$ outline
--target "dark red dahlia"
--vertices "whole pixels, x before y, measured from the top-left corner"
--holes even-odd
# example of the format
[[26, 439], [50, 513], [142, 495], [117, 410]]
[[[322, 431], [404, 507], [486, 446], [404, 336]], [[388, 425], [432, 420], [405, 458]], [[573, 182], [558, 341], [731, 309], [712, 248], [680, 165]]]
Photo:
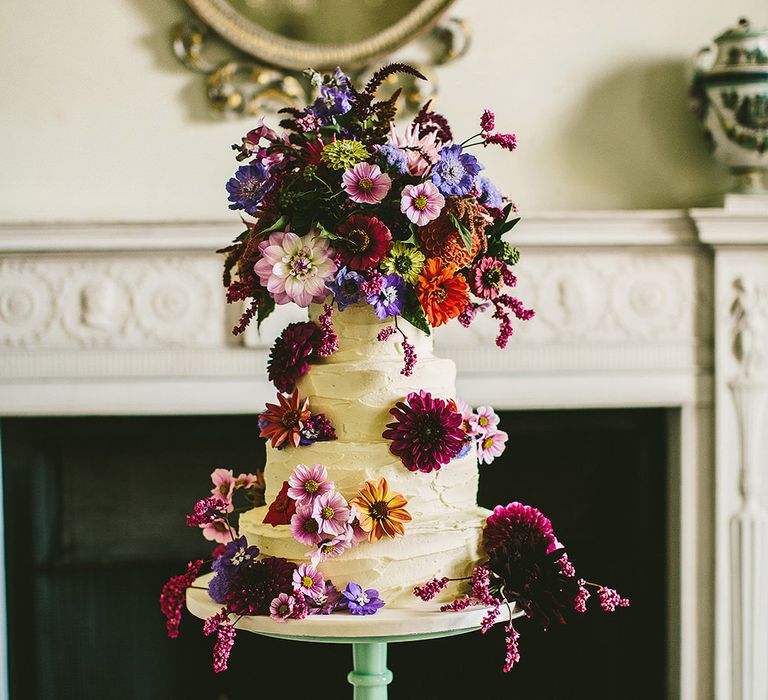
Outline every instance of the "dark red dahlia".
[[278, 390], [287, 393], [291, 393], [295, 387], [296, 381], [308, 371], [309, 362], [318, 358], [318, 352], [323, 340], [323, 334], [320, 328], [311, 321], [290, 323], [277, 339], [271, 349], [268, 364], [268, 376]]
[[245, 568], [233, 579], [226, 597], [226, 604], [229, 612], [248, 615], [268, 615], [270, 602], [281, 593], [291, 594], [293, 590], [293, 573], [297, 566], [283, 558], [271, 557], [266, 557]]
[[492, 593], [519, 604], [528, 616], [546, 628], [555, 623], [565, 623], [564, 613], [573, 609], [579, 586], [577, 578], [561, 566], [560, 561], [565, 552], [553, 533], [551, 523], [539, 510], [514, 501], [506, 506], [497, 506], [487, 521], [483, 534], [483, 545], [489, 557], [487, 566], [498, 578], [492, 586]]
[[395, 418], [395, 422], [386, 425], [388, 429], [383, 432], [383, 437], [392, 441], [390, 451], [401, 459], [404, 465], [411, 471], [431, 472], [450, 462], [460, 450], [463, 444], [462, 416], [449, 403], [439, 398], [433, 398], [430, 393], [422, 390], [418, 394], [414, 392], [410, 393], [405, 402], [398, 402], [390, 412]]
[[334, 240], [334, 247], [340, 251], [348, 267], [354, 270], [364, 270], [375, 265], [385, 257], [391, 246], [392, 238], [390, 230], [381, 220], [376, 217], [359, 214], [353, 214], [337, 227], [336, 234], [338, 238]]

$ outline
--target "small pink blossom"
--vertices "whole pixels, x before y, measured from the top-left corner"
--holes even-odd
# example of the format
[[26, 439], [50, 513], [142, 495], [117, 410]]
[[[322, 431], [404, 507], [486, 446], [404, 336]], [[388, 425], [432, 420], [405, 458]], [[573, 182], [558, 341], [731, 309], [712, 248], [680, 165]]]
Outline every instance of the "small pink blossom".
[[614, 612], [617, 607], [629, 607], [630, 603], [629, 599], [621, 597], [621, 595], [614, 589], [602, 586], [598, 588], [598, 596], [600, 600], [600, 607], [606, 612]]
[[450, 579], [446, 577], [442, 577], [441, 579], [434, 578], [422, 586], [416, 586], [414, 589], [414, 595], [424, 601], [431, 601], [438, 593], [446, 588], [450, 581]]
[[280, 622], [284, 622], [292, 617], [294, 610], [295, 598], [285, 593], [281, 593], [271, 601], [269, 609], [271, 618]]
[[474, 415], [471, 416], [469, 420], [475, 434], [479, 436], [483, 436], [489, 432], [494, 432], [499, 423], [499, 417], [495, 412], [491, 406], [479, 406]]
[[579, 613], [583, 613], [586, 612], [587, 606], [587, 602], [591, 595], [585, 586], [585, 580], [581, 578], [578, 582], [579, 586], [579, 590], [574, 600], [574, 610]]
[[213, 521], [203, 527], [202, 532], [203, 537], [207, 540], [217, 542], [221, 544], [225, 544], [232, 541], [232, 537], [231, 530], [226, 520], [221, 518]]
[[307, 552], [305, 556], [309, 556], [313, 565], [316, 566], [322, 561], [339, 557], [345, 551], [353, 546], [353, 536], [352, 529], [349, 525], [343, 534], [332, 538], [326, 538], [314, 549]]
[[211, 474], [211, 479], [214, 485], [211, 491], [212, 496], [225, 502], [228, 506], [227, 511], [231, 513], [233, 509], [232, 500], [233, 493], [236, 487], [235, 481], [232, 470], [228, 470], [221, 468], [217, 468]]
[[401, 199], [401, 210], [410, 221], [418, 226], [423, 226], [438, 217], [445, 204], [445, 198], [431, 181], [427, 181], [414, 185], [406, 185], [403, 189]]
[[323, 536], [319, 531], [319, 524], [312, 514], [312, 505], [306, 506], [297, 506], [295, 514], [291, 518], [290, 524], [292, 537], [298, 542], [310, 546], [316, 546], [323, 540]]
[[319, 532], [335, 537], [347, 534], [350, 514], [349, 505], [342, 495], [334, 491], [327, 491], [313, 500], [313, 517], [319, 522]]
[[381, 171], [378, 165], [362, 162], [345, 171], [342, 176], [343, 187], [353, 202], [367, 204], [378, 204], [385, 198], [391, 188], [392, 182], [389, 176]]
[[489, 109], [485, 109], [481, 116], [480, 121], [480, 127], [483, 132], [491, 132], [495, 127], [495, 116], [494, 112]]
[[478, 438], [477, 446], [478, 460], [481, 463], [488, 464], [492, 463], [494, 459], [500, 456], [504, 451], [508, 436], [506, 432], [499, 430], [488, 432], [484, 435]]
[[293, 572], [293, 585], [295, 591], [300, 591], [303, 595], [316, 596], [322, 594], [325, 590], [325, 580], [322, 574], [314, 565], [303, 563]]
[[505, 629], [507, 635], [505, 639], [506, 650], [505, 657], [505, 662], [503, 668], [503, 672], [507, 673], [512, 669], [514, 665], [520, 661], [520, 655], [518, 645], [519, 634], [513, 626], [511, 619]]
[[226, 510], [226, 505], [224, 501], [218, 498], [212, 497], [202, 499], [195, 504], [192, 515], [186, 515], [186, 523], [188, 527], [199, 526], [205, 526], [222, 517]]

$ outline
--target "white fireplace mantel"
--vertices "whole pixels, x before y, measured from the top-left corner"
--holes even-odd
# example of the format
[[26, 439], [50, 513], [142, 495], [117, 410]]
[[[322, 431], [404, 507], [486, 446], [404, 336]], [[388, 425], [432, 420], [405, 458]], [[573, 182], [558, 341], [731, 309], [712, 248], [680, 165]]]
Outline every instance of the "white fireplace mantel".
[[[518, 295], [538, 311], [535, 320], [519, 324], [507, 351], [498, 350], [493, 343], [494, 325], [482, 323], [437, 334], [438, 353], [457, 360], [460, 394], [472, 403], [487, 402], [503, 409], [659, 406], [670, 408], [670, 561], [669, 630], [670, 698], [730, 700], [766, 700], [768, 656], [768, 541], [766, 451], [768, 380], [768, 213], [736, 214], [715, 208], [685, 211], [562, 212], [525, 217], [509, 238], [521, 250]], [[65, 415], [256, 413], [274, 392], [265, 375], [267, 351], [275, 335], [292, 316], [284, 310], [266, 323], [262, 332], [235, 339], [228, 333], [239, 312], [224, 304], [220, 259], [212, 252], [238, 233], [236, 222], [205, 223], [0, 225], [0, 416]]]

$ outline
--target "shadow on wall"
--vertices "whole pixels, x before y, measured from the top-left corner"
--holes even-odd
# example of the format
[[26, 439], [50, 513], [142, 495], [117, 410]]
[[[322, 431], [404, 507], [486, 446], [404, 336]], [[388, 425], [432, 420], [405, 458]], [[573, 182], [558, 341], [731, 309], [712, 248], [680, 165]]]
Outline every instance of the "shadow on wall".
[[714, 196], [727, 190], [730, 181], [726, 169], [717, 164], [707, 149], [697, 121], [688, 104], [688, 66], [684, 61], [669, 60], [661, 62], [627, 65], [608, 74], [591, 89], [565, 122], [560, 137], [563, 162], [581, 182], [580, 188], [605, 193], [606, 207], [641, 208], [682, 208], [708, 204]]

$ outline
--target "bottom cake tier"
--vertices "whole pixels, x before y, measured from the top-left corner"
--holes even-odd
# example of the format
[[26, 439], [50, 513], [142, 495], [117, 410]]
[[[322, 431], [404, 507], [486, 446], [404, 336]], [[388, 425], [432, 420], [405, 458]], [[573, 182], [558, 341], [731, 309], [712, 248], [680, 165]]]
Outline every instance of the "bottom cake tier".
[[[319, 566], [326, 579], [332, 580], [339, 588], [344, 588], [350, 580], [364, 587], [378, 590], [381, 598], [389, 605], [406, 605], [414, 601], [413, 588], [437, 577], [461, 578], [469, 575], [474, 565], [483, 559], [481, 543], [482, 530], [490, 511], [476, 506], [469, 509], [450, 512], [448, 516], [407, 523], [405, 537], [381, 540], [375, 543], [363, 542], [352, 548], [344, 551], [340, 557], [325, 559]], [[240, 515], [239, 532], [247, 537], [249, 544], [258, 546], [263, 555], [282, 557], [299, 564], [309, 561], [308, 547], [293, 539], [288, 525], [273, 526], [262, 522], [268, 507], [259, 507]], [[467, 587], [452, 583], [440, 596], [439, 600], [448, 601], [456, 597], [459, 590]]]

